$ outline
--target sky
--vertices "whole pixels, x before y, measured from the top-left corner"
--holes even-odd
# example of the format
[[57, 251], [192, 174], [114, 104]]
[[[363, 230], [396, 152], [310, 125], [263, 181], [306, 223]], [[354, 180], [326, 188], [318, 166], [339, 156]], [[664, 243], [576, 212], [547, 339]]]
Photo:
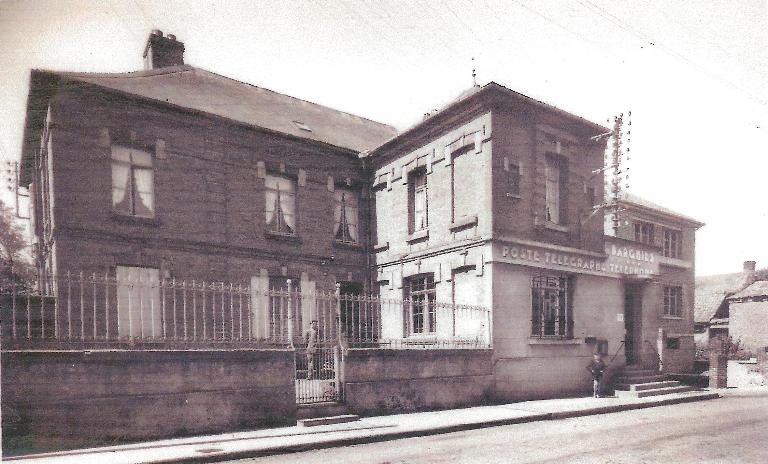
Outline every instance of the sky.
[[[142, 69], [142, 52], [149, 32], [155, 28], [174, 35], [186, 45], [185, 63], [259, 86], [387, 123], [402, 130], [420, 121], [424, 113], [442, 106], [472, 85], [472, 68], [476, 69], [478, 83], [495, 82], [606, 126], [615, 114], [632, 112], [629, 191], [707, 224], [696, 233], [696, 273], [702, 275], [740, 271], [744, 260], [756, 260], [759, 267], [768, 267], [768, 21], [768, 0], [613, 0], [548, 0], [274, 1], [38, 0], [22, 1], [0, 0], [0, 156], [2, 162], [19, 159], [30, 71], [34, 68], [68, 71], [122, 72]], [[12, 201], [5, 178], [2, 199]]]

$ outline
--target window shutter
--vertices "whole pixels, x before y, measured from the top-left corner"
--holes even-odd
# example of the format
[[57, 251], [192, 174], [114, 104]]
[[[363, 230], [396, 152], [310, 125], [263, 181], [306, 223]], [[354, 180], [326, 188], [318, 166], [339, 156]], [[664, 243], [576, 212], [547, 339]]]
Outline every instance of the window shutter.
[[302, 271], [300, 279], [300, 286], [302, 298], [301, 301], [301, 321], [302, 335], [308, 332], [310, 327], [310, 323], [313, 319], [317, 319], [316, 306], [316, 282], [309, 280], [308, 274]]
[[481, 153], [482, 151], [482, 143], [483, 135], [482, 133], [479, 129], [478, 131], [474, 133], [474, 147], [475, 153]]
[[451, 151], [451, 145], [446, 145], [444, 148], [445, 166], [450, 165], [452, 164]]
[[432, 172], [432, 168], [433, 154], [434, 153], [430, 152], [426, 155], [425, 163], [426, 169], [426, 171], [428, 174]]
[[261, 269], [259, 276], [252, 276], [251, 281], [251, 317], [252, 337], [259, 339], [264, 339], [268, 338], [269, 324], [269, 299], [268, 295], [269, 287], [269, 279], [267, 269]]
[[403, 185], [408, 184], [408, 171], [407, 166], [402, 166], [401, 171], [401, 181]]
[[330, 192], [334, 192], [335, 190], [335, 182], [333, 177], [332, 176], [328, 176], [327, 181], [327, 190]]

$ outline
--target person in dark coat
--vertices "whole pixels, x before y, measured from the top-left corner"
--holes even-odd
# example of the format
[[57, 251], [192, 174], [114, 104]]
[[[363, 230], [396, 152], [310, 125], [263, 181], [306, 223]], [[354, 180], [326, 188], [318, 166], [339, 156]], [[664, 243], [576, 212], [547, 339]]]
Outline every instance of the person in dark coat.
[[593, 380], [593, 396], [596, 398], [600, 396], [601, 390], [601, 384], [603, 375], [606, 368], [606, 365], [602, 359], [602, 354], [598, 352], [593, 355], [593, 358], [589, 365], [585, 367], [591, 373]]

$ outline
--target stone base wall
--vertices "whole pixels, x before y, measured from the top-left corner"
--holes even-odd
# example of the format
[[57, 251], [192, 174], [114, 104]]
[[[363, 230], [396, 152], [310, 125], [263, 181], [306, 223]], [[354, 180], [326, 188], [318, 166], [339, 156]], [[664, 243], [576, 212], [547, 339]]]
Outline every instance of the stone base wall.
[[350, 412], [366, 415], [436, 409], [447, 409], [486, 403], [490, 401], [493, 382], [492, 369], [492, 352], [488, 350], [401, 350], [351, 349], [346, 354], [343, 376], [345, 400]]
[[236, 351], [92, 351], [2, 352], [2, 415], [3, 451], [5, 455], [113, 444], [133, 441], [232, 431], [295, 423], [294, 353], [287, 350]]

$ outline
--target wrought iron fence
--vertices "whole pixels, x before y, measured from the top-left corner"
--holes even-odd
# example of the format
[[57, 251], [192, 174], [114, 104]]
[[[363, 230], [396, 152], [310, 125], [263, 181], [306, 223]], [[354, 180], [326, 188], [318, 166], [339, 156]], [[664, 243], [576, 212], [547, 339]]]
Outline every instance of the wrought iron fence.
[[[323, 344], [335, 343], [345, 347], [405, 349], [424, 348], [486, 348], [490, 346], [491, 315], [486, 307], [381, 298], [375, 295], [349, 295], [334, 291], [301, 292], [289, 284], [287, 288], [262, 290], [243, 284], [165, 279], [145, 279], [141, 277], [67, 273], [46, 279], [41, 286], [44, 291], [29, 291], [14, 287], [0, 289], [0, 316], [3, 320], [2, 335], [5, 349], [46, 348], [54, 349], [114, 347], [127, 348], [215, 348], [260, 347], [299, 348], [305, 346], [311, 330], [316, 330], [316, 339]], [[424, 324], [424, 317], [432, 318], [430, 323]], [[312, 321], [316, 321], [316, 329], [312, 329]]]

